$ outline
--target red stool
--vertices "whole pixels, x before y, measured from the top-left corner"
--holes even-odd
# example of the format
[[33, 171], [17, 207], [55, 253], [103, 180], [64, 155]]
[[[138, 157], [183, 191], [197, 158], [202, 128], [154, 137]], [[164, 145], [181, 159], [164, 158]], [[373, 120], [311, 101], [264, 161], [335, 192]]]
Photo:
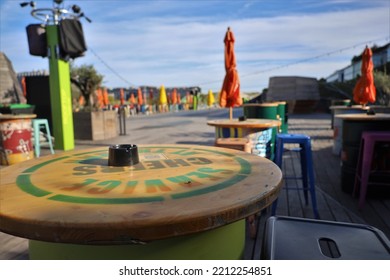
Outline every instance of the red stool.
[[[365, 201], [371, 168], [372, 163], [373, 159], [375, 144], [378, 142], [390, 142], [390, 131], [363, 131], [360, 146], [359, 155], [356, 173], [355, 177], [355, 181], [353, 195], [356, 195], [358, 191], [360, 192], [359, 197], [359, 209], [363, 208]], [[358, 185], [360, 181], [360, 186]]]

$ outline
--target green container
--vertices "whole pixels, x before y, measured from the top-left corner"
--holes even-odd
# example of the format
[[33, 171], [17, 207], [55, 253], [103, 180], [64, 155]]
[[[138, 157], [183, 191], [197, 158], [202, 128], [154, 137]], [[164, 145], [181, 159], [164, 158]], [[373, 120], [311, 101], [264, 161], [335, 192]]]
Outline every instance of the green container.
[[276, 102], [278, 103], [277, 110], [277, 116], [280, 121], [281, 121], [280, 133], [288, 133], [288, 125], [287, 123], [288, 119], [287, 106], [285, 101], [279, 101], [281, 102]]
[[[276, 103], [256, 103], [244, 104], [243, 107], [244, 116], [248, 118], [266, 119], [279, 120], [278, 108], [279, 104], [275, 102]], [[272, 128], [272, 133], [270, 147], [270, 159], [273, 160], [275, 151], [275, 148], [276, 134], [280, 132], [280, 128], [276, 127]]]
[[261, 103], [257, 104], [244, 104], [243, 107], [244, 116], [248, 118], [270, 119], [277, 120], [278, 110], [278, 103]]
[[350, 106], [351, 104], [351, 100], [349, 99], [345, 99], [341, 100], [332, 100], [331, 102], [331, 106]]
[[32, 114], [34, 111], [35, 107], [34, 105], [26, 104], [10, 104], [8, 105], [0, 105], [0, 113], [5, 114]]

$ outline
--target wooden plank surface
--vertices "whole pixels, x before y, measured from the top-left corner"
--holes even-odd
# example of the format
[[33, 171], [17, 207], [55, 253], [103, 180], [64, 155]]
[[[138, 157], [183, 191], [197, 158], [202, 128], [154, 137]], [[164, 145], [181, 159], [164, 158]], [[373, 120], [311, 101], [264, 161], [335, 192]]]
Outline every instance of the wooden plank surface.
[[[312, 145], [317, 194], [321, 219], [335, 221], [361, 223], [373, 226], [381, 230], [390, 238], [390, 195], [379, 198], [368, 197], [365, 206], [362, 210], [358, 210], [358, 199], [349, 194], [342, 191], [340, 185], [340, 158], [332, 153], [333, 141], [333, 131], [331, 127], [331, 114], [289, 114], [288, 124], [289, 132], [306, 134], [312, 137]], [[144, 116], [135, 116], [127, 120], [128, 135], [104, 141], [76, 141], [76, 149], [82, 149], [90, 147], [102, 146], [106, 147], [110, 144], [137, 143], [141, 142], [146, 144], [165, 143], [198, 144], [214, 146], [215, 134], [214, 128], [204, 124], [211, 120], [229, 117], [226, 109], [185, 113]], [[0, 232], [0, 259], [28, 259], [27, 240], [11, 236]], [[257, 218], [258, 231], [254, 240], [247, 235], [244, 259], [259, 259], [260, 255], [264, 224], [270, 213], [263, 211]], [[280, 202], [277, 214], [299, 212], [309, 218], [312, 213], [310, 206], [304, 210], [295, 211], [296, 205], [285, 205]], [[241, 116], [243, 112], [237, 107], [234, 112], [236, 117]], [[290, 191], [289, 196], [297, 195], [297, 192]], [[49, 150], [43, 149], [43, 154], [50, 154]], [[13, 238], [14, 242], [6, 241]], [[19, 248], [16, 244], [22, 244]]]
[[248, 119], [241, 121], [237, 119], [231, 119], [233, 120], [226, 119], [222, 119], [224, 120], [216, 120], [208, 121], [207, 124], [211, 126], [227, 128], [267, 128], [276, 127], [281, 125], [281, 123], [279, 120], [261, 119]]

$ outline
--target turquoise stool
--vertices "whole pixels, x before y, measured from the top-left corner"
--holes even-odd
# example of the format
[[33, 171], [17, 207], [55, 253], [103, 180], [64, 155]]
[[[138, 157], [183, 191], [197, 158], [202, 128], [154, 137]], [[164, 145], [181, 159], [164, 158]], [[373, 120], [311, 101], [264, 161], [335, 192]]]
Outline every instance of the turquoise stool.
[[[315, 183], [313, 166], [311, 146], [311, 140], [309, 136], [301, 134], [277, 134], [276, 139], [276, 155], [274, 161], [279, 167], [282, 171], [282, 160], [284, 148], [284, 144], [290, 143], [291, 144], [299, 144], [301, 171], [302, 177], [298, 178], [292, 177], [284, 177], [284, 179], [302, 179], [303, 183], [303, 188], [293, 188], [296, 189], [303, 189], [306, 206], [308, 203], [308, 192], [310, 193], [314, 217], [318, 220], [319, 216], [317, 205], [315, 189]], [[275, 200], [272, 206], [272, 215], [275, 215], [276, 210], [277, 206], [277, 200]], [[285, 188], [290, 189], [294, 189], [286, 186]]]
[[55, 154], [53, 147], [50, 131], [47, 119], [33, 119], [32, 121], [34, 133], [34, 144], [35, 156], [38, 157], [40, 156], [40, 135], [41, 127], [43, 127], [46, 131], [46, 133], [51, 154]]

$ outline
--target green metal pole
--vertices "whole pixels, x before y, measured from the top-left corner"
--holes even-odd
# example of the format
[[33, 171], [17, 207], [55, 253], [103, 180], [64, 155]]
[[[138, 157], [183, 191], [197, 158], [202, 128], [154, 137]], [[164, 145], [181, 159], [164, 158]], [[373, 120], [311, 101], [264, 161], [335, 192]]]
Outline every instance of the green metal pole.
[[69, 63], [63, 60], [59, 59], [57, 50], [59, 41], [58, 34], [58, 25], [47, 25], [46, 30], [48, 46], [50, 49], [49, 64], [50, 74], [49, 79], [50, 89], [51, 109], [52, 113], [53, 133], [55, 140], [55, 148], [61, 150], [70, 150], [74, 149], [74, 136], [73, 123], [72, 102], [70, 80], [70, 74]]

